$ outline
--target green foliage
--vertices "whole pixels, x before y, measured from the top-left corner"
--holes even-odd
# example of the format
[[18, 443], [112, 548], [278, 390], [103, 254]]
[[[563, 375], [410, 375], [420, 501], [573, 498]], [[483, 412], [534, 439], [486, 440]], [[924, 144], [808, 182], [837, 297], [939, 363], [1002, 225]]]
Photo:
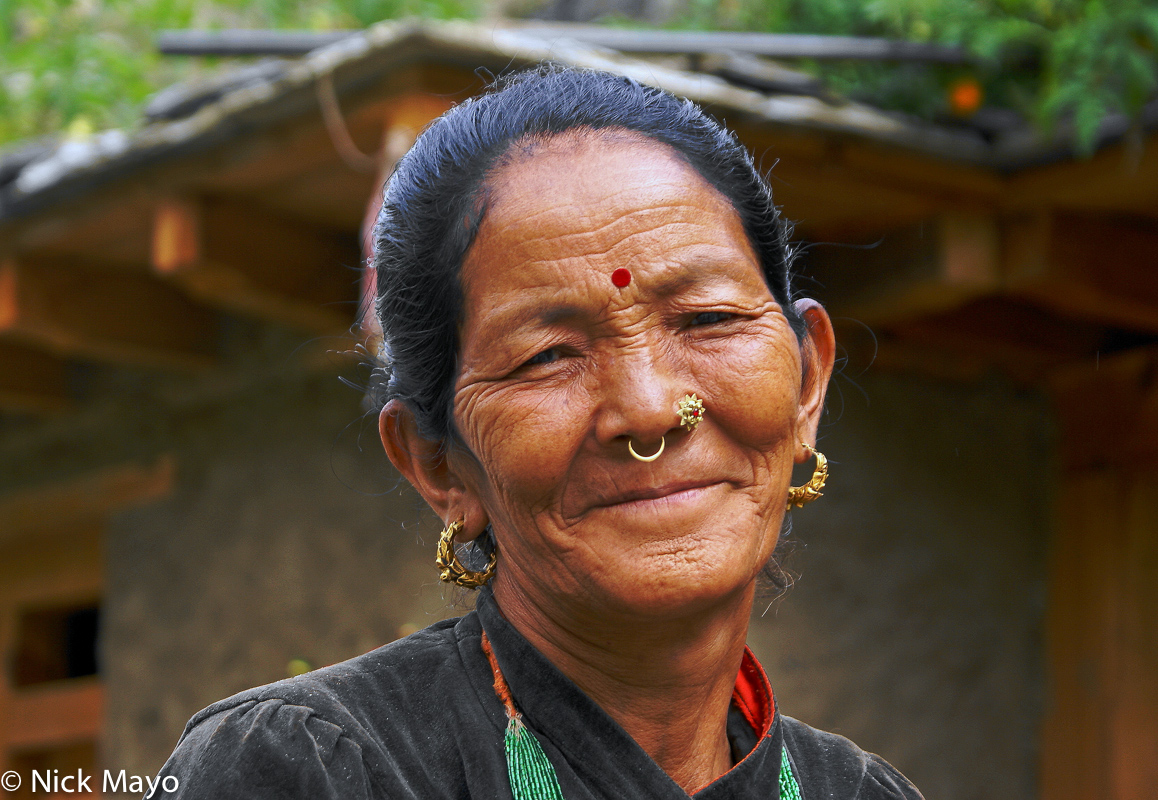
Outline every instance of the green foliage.
[[175, 81], [225, 66], [219, 60], [170, 58], [158, 55], [152, 42], [157, 31], [164, 29], [268, 28], [322, 30], [363, 27], [379, 20], [412, 15], [433, 18], [474, 17], [480, 12], [481, 0], [0, 0], [0, 143], [66, 130], [77, 136], [108, 127], [130, 127], [138, 121], [141, 104], [152, 93]]
[[[826, 78], [833, 91], [932, 119], [950, 113], [946, 89], [962, 76], [976, 79], [984, 89], [987, 104], [1016, 109], [1045, 126], [1071, 120], [1083, 145], [1092, 148], [1100, 121], [1111, 112], [1134, 116], [1158, 91], [1158, 0], [683, 0], [675, 27], [882, 36], [963, 46], [977, 57], [975, 63], [962, 67], [859, 63], [805, 65]], [[156, 31], [171, 28], [267, 28], [323, 30], [364, 26], [383, 19], [412, 15], [431, 18], [478, 17], [486, 0], [0, 0], [0, 142], [65, 130], [79, 135], [104, 127], [131, 127], [138, 119], [140, 105], [149, 94], [177, 80], [222, 67], [220, 60], [161, 57], [152, 47]]]
[[949, 112], [946, 87], [966, 74], [981, 82], [990, 103], [1020, 111], [1047, 128], [1064, 119], [1072, 122], [1081, 145], [1088, 150], [1094, 144], [1099, 124], [1108, 113], [1123, 113], [1135, 119], [1144, 104], [1155, 97], [1158, 86], [1158, 0], [719, 0], [692, 0], [679, 23], [688, 27], [819, 33], [889, 37], [962, 46], [977, 58], [970, 68], [869, 64], [811, 65], [834, 89], [889, 107], [931, 117]]

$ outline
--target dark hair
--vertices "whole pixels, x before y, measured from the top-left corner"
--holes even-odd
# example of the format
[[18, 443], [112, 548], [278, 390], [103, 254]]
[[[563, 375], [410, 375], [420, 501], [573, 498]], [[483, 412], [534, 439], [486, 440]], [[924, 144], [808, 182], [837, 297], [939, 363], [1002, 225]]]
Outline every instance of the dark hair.
[[[383, 338], [372, 389], [379, 407], [396, 398], [408, 407], [422, 436], [450, 447], [463, 446], [453, 421], [453, 391], [458, 369], [458, 332], [462, 317], [461, 267], [486, 212], [485, 195], [489, 175], [507, 159], [514, 145], [534, 143], [568, 131], [627, 132], [669, 146], [732, 203], [763, 269], [765, 280], [799, 339], [806, 325], [791, 303], [790, 272], [794, 254], [789, 238], [790, 230], [773, 202], [771, 188], [737, 138], [691, 102], [623, 76], [556, 66], [546, 66], [499, 79], [486, 92], [449, 110], [426, 128], [406, 155], [401, 158], [385, 188], [384, 202], [373, 233], [377, 293], [376, 308]], [[769, 576], [777, 590], [788, 582], [774, 558]]]

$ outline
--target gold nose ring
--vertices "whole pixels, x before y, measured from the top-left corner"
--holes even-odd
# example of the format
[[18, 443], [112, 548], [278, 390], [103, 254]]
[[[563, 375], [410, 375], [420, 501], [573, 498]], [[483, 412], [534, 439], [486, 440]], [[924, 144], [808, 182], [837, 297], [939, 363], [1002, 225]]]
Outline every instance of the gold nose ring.
[[630, 437], [628, 441], [628, 449], [632, 457], [642, 462], [653, 462], [662, 454], [665, 448], [665, 438], [661, 435], [661, 443], [660, 447], [653, 455], [645, 456], [639, 454], [634, 450]]

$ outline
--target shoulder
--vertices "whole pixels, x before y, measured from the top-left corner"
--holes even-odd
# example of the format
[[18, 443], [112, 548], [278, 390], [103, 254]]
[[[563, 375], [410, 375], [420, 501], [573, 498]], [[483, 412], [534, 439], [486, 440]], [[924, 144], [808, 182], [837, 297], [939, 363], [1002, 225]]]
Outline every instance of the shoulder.
[[356, 798], [380, 796], [385, 785], [399, 778], [397, 756], [413, 750], [417, 734], [428, 740], [454, 724], [435, 719], [440, 713], [445, 716], [447, 703], [430, 701], [440, 697], [454, 706], [471, 705], [470, 682], [465, 680], [459, 642], [473, 633], [473, 615], [462, 620], [449, 620], [354, 659], [290, 679], [247, 690], [203, 709], [191, 718], [175, 750], [161, 773], [176, 777], [181, 788], [174, 796], [185, 798], [279, 797]]
[[864, 751], [847, 738], [816, 729], [790, 717], [782, 716], [784, 743], [806, 800], [814, 798], [838, 798], [852, 800], [922, 800], [922, 796], [915, 786], [897, 770], [877, 755]]
[[407, 637], [355, 658], [296, 677], [247, 690], [213, 704], [194, 715], [187, 726], [183, 739], [194, 729], [207, 723], [245, 716], [257, 719], [281, 709], [275, 716], [306, 716], [336, 725], [346, 733], [372, 727], [383, 711], [412, 704], [425, 705], [430, 693], [445, 681], [461, 682], [463, 667], [458, 656], [458, 642], [472, 627], [465, 620], [455, 619], [441, 622]]

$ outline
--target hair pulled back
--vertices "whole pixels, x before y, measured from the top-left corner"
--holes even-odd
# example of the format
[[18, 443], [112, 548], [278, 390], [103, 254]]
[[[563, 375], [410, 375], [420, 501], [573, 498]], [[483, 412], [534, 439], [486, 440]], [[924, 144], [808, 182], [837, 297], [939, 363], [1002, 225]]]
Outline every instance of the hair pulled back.
[[[383, 338], [370, 389], [379, 408], [396, 399], [407, 406], [421, 435], [450, 449], [463, 446], [453, 421], [453, 397], [458, 368], [463, 299], [460, 270], [486, 212], [487, 180], [496, 167], [517, 166], [517, 159], [551, 137], [571, 131], [636, 135], [669, 146], [731, 203], [759, 260], [767, 284], [799, 340], [806, 326], [791, 301], [790, 274], [794, 253], [789, 240], [790, 230], [773, 202], [772, 190], [736, 137], [691, 102], [623, 76], [556, 66], [546, 66], [498, 79], [487, 93], [459, 104], [429, 125], [398, 163], [385, 189], [384, 201], [374, 229], [372, 263], [377, 283], [376, 311]], [[790, 545], [788, 516], [777, 549], [763, 571], [764, 586], [774, 595], [780, 595], [792, 581], [779, 564]], [[467, 560], [482, 561], [495, 545], [490, 530], [473, 541]]]
[[487, 94], [467, 100], [433, 121], [399, 162], [386, 186], [383, 204], [373, 232], [374, 250], [371, 264], [377, 279], [376, 311], [383, 337], [373, 394], [379, 407], [396, 398], [408, 407], [422, 436], [452, 446], [460, 443], [453, 421], [452, 405], [459, 355], [458, 331], [462, 318], [461, 267], [486, 211], [485, 194], [488, 174], [508, 156], [512, 146], [579, 129], [628, 131], [669, 146], [732, 203], [762, 267], [766, 282], [799, 338], [805, 327], [790, 301], [790, 269], [793, 255], [787, 226], [774, 204], [770, 188], [737, 138], [692, 103], [622, 76], [573, 68], [544, 67], [499, 79]]

